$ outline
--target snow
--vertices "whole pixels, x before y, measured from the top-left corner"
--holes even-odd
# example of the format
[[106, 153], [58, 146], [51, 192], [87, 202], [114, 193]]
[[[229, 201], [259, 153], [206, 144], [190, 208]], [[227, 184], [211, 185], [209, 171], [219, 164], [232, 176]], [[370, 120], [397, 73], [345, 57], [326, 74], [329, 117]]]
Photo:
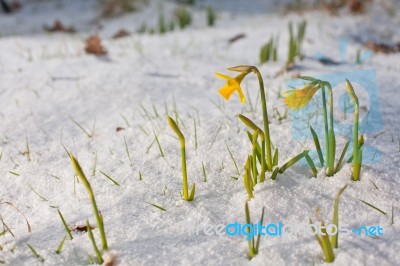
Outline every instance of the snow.
[[[23, 217], [8, 205], [0, 204], [0, 216], [16, 236], [7, 233], [0, 238], [0, 259], [8, 265], [42, 265], [26, 246], [28, 242], [42, 255], [45, 265], [89, 265], [88, 254], [95, 256], [88, 235], [74, 233], [74, 240], [66, 239], [61, 255], [54, 253], [65, 233], [56, 208], [61, 211], [70, 226], [84, 224], [88, 218], [94, 226], [96, 221], [86, 192], [81, 183], [75, 183], [73, 169], [63, 146], [76, 155], [93, 188], [98, 206], [103, 216], [110, 249], [104, 257], [114, 253], [118, 265], [266, 265], [297, 265], [324, 264], [322, 251], [312, 236], [262, 237], [259, 255], [250, 261], [246, 258], [247, 244], [244, 237], [189, 235], [188, 227], [195, 225], [225, 225], [235, 222], [245, 223], [244, 203], [247, 199], [242, 177], [235, 181], [236, 171], [225, 145], [229, 146], [241, 170], [251, 149], [244, 126], [235, 117], [241, 112], [261, 125], [261, 105], [257, 103], [256, 111], [252, 112], [249, 104], [242, 106], [235, 94], [230, 102], [224, 102], [217, 92], [224, 82], [214, 77], [214, 72], [228, 73], [225, 68], [241, 64], [257, 65], [259, 49], [271, 36], [279, 34], [279, 62], [260, 66], [266, 85], [272, 142], [279, 148], [280, 165], [306, 148], [312, 148], [312, 142], [300, 143], [292, 139], [289, 118], [281, 122], [272, 117], [273, 108], [286, 109], [283, 100], [277, 98], [278, 92], [286, 89], [286, 79], [297, 71], [306, 76], [373, 68], [377, 74], [379, 100], [384, 132], [381, 136], [367, 135], [367, 143], [377, 148], [382, 154], [380, 163], [363, 165], [361, 182], [350, 182], [351, 168], [349, 164], [333, 177], [325, 177], [323, 171], [314, 179], [306, 169], [294, 166], [276, 179], [256, 186], [254, 199], [249, 202], [252, 219], [257, 220], [264, 205], [266, 209], [265, 222], [307, 223], [309, 218], [315, 220], [314, 209], [319, 206], [322, 218], [331, 222], [334, 196], [340, 188], [349, 183], [341, 198], [339, 209], [340, 223], [355, 227], [363, 225], [379, 225], [384, 227], [384, 235], [376, 238], [361, 236], [339, 236], [339, 248], [335, 250], [336, 259], [333, 265], [396, 265], [400, 261], [399, 192], [400, 130], [398, 97], [400, 62], [399, 54], [376, 54], [361, 65], [349, 63], [337, 66], [325, 66], [312, 59], [319, 52], [331, 58], [340, 58], [339, 39], [349, 39], [347, 60], [354, 63], [356, 51], [362, 47], [357, 38], [397, 42], [399, 15], [387, 16], [377, 7], [364, 16], [354, 16], [345, 12], [332, 17], [320, 12], [284, 15], [271, 11], [283, 9], [272, 1], [254, 1], [254, 7], [246, 1], [208, 1], [193, 9], [195, 21], [189, 28], [161, 35], [138, 34], [134, 33], [144, 20], [150, 25], [156, 25], [160, 9], [173, 12], [175, 5], [169, 1], [152, 1], [144, 11], [109, 19], [99, 19], [97, 1], [33, 1], [23, 1], [24, 7], [19, 13], [0, 17], [0, 141], [2, 155], [0, 166], [0, 200], [14, 203], [27, 218], [33, 230], [29, 234]], [[274, 77], [285, 62], [287, 50], [287, 23], [307, 18], [308, 24], [304, 52], [307, 56], [293, 72]], [[166, 122], [166, 111], [175, 118], [175, 107], [184, 124], [181, 128], [186, 138], [189, 184], [196, 183], [196, 193], [194, 202], [184, 202], [180, 196], [181, 176], [179, 142]], [[98, 57], [84, 53], [84, 40], [97, 31], [109, 53], [106, 57]], [[57, 19], [78, 29], [77, 35], [43, 33], [43, 25], [50, 25]], [[206, 28], [204, 5], [214, 3], [219, 15], [216, 27]], [[249, 75], [243, 82], [254, 104], [258, 90], [256, 76]], [[119, 40], [110, 38], [121, 27], [135, 34]], [[94, 135], [91, 139], [73, 123], [72, 118], [89, 131], [94, 127]], [[166, 156], [162, 158], [156, 144], [149, 147], [154, 139], [153, 129]], [[246, 37], [232, 44], [226, 40], [243, 32]], [[366, 201], [387, 212], [385, 216], [358, 200]], [[121, 185], [116, 186], [101, 174], [100, 170], [109, 175]], [[22, 154], [28, 139], [31, 160]], [[208, 181], [204, 183], [201, 169], [202, 161], [206, 168]], [[125, 149], [125, 137], [134, 166], [131, 166]], [[197, 124], [198, 149], [195, 149], [194, 120]], [[148, 203], [157, 204], [167, 210], [162, 212]], [[392, 203], [394, 210], [394, 225], [390, 224]], [[91, 175], [97, 157], [96, 175]], [[338, 139], [338, 147], [343, 147], [344, 139]], [[100, 246], [98, 229], [94, 233]], [[30, 187], [47, 200], [41, 199]], [[117, 126], [126, 129], [117, 132]]]

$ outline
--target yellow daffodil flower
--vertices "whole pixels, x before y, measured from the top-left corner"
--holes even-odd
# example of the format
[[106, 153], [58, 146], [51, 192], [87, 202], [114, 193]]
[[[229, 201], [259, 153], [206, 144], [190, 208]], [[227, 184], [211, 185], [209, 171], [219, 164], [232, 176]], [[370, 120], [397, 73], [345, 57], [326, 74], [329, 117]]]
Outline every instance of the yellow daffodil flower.
[[319, 89], [318, 85], [308, 85], [303, 88], [304, 89], [294, 90], [289, 90], [284, 92], [285, 97], [284, 100], [286, 104], [287, 104], [289, 108], [298, 109], [302, 108], [308, 104], [313, 96], [318, 90]]
[[230, 77], [226, 75], [220, 73], [216, 73], [216, 76], [223, 79], [227, 80], [227, 83], [218, 91], [226, 100], [230, 100], [229, 99], [233, 93], [233, 92], [237, 91], [241, 102], [245, 104], [245, 97], [243, 92], [240, 86], [240, 84], [244, 78], [247, 74], [248, 73], [243, 73], [238, 75], [235, 77]]

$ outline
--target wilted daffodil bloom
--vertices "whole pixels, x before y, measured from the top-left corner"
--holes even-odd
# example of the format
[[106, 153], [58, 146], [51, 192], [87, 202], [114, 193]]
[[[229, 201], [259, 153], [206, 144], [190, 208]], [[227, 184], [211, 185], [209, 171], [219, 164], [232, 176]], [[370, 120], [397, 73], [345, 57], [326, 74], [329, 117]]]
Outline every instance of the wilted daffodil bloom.
[[289, 90], [284, 92], [285, 97], [284, 100], [287, 105], [289, 108], [298, 109], [305, 107], [310, 101], [315, 93], [318, 91], [319, 87], [317, 84], [313, 85], [312, 86], [311, 84], [306, 86], [302, 89], [296, 90]]
[[244, 94], [240, 86], [240, 84], [246, 75], [245, 73], [239, 74], [238, 76], [234, 77], [230, 77], [226, 75], [220, 73], [216, 73], [216, 76], [223, 79], [227, 80], [227, 82], [218, 92], [227, 100], [229, 100], [232, 94], [233, 94], [236, 90], [238, 94], [241, 102], [245, 104], [245, 99]]

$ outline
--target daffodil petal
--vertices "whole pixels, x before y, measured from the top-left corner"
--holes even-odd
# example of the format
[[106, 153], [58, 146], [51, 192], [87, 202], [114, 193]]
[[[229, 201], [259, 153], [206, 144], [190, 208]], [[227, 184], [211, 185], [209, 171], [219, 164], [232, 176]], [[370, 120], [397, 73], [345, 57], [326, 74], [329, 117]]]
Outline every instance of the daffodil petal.
[[289, 90], [284, 92], [284, 96], [285, 94], [286, 96], [284, 100], [286, 104], [287, 104], [289, 108], [298, 109], [302, 108], [308, 104], [316, 92], [318, 91], [319, 87], [317, 86], [308, 85], [303, 88], [298, 90]]
[[227, 80], [231, 79], [232, 78], [224, 74], [220, 73], [219, 74], [218, 72], [214, 74], [219, 78]]
[[244, 94], [240, 86], [239, 86], [237, 90], [238, 92], [239, 97], [242, 104], [244, 104], [246, 101]]

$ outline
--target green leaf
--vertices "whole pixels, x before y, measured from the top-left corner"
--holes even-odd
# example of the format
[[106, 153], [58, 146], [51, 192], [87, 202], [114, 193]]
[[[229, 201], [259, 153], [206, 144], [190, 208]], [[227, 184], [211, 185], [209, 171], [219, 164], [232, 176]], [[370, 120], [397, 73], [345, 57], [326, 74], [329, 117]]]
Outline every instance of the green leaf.
[[347, 149], [349, 147], [350, 141], [347, 141], [345, 145], [344, 146], [342, 153], [340, 156], [340, 158], [336, 165], [335, 171], [335, 175], [338, 171], [339, 173], [340, 167], [342, 164], [344, 156], [346, 155]]
[[317, 151], [321, 166], [322, 168], [324, 165], [324, 160], [320, 144], [318, 137], [314, 129], [310, 126], [310, 130], [312, 134], [312, 135], [315, 145]]
[[368, 206], [372, 208], [385, 215], [387, 215], [387, 213], [373, 205], [367, 202], [360, 199], [360, 201], [367, 205]]
[[284, 164], [281, 168], [280, 166], [279, 173], [282, 174], [290, 167], [304, 157], [307, 151], [303, 151], [303, 152], [297, 155]]
[[[339, 212], [338, 214], [340, 196], [341, 196], [344, 191], [347, 187], [347, 185], [344, 186], [344, 187], [340, 189], [336, 196], [334, 200], [333, 221], [333, 224], [337, 226], [335, 227], [338, 228], [339, 228]], [[337, 229], [337, 233], [335, 235], [331, 236], [331, 243], [333, 247], [334, 248], [338, 248], [338, 240], [339, 230]]]

